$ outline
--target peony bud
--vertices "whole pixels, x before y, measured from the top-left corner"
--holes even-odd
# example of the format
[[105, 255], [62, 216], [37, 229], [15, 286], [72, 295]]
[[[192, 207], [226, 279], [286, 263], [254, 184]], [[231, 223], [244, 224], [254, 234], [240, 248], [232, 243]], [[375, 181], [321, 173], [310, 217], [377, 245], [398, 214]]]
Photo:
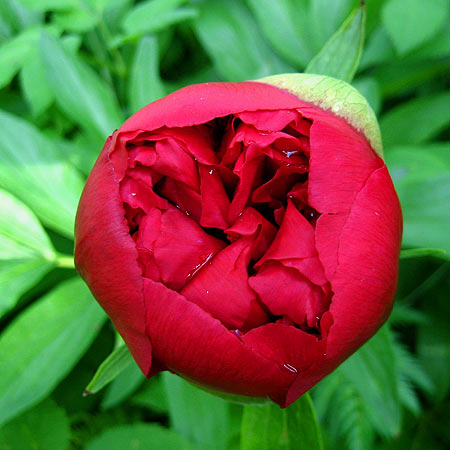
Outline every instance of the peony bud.
[[268, 397], [282, 406], [289, 405], [347, 358], [378, 330], [390, 313], [396, 286], [402, 220], [399, 203], [382, 156], [381, 142], [376, 118], [364, 99], [346, 83], [320, 75], [280, 75], [255, 82], [199, 84], [187, 87], [143, 108], [129, 119], [107, 141], [89, 177], [80, 202], [76, 223], [76, 263], [78, 270], [119, 331], [144, 374], [148, 376], [167, 369], [199, 385], [219, 392], [256, 397]]

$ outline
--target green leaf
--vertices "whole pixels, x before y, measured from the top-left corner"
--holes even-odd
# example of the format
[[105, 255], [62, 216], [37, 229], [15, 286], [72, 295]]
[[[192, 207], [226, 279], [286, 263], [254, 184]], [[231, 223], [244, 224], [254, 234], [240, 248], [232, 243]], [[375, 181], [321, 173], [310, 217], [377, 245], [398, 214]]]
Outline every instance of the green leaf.
[[306, 26], [308, 21], [306, 0], [280, 0], [276, 1], [268, 0], [249, 0], [248, 3], [263, 32], [265, 37], [272, 45], [279, 55], [291, 64], [298, 68], [304, 68], [313, 55]]
[[448, 217], [450, 217], [450, 205], [448, 201], [448, 193], [450, 189], [450, 160], [448, 156], [450, 149], [449, 143], [418, 146], [404, 146], [392, 148], [386, 155], [386, 160], [392, 176], [402, 206], [404, 222], [403, 245], [409, 247], [440, 249], [450, 252], [450, 236], [448, 232]]
[[397, 363], [393, 347], [393, 339], [386, 324], [381, 330], [353, 355], [340, 366], [339, 370], [352, 384], [367, 406], [367, 412], [372, 423], [381, 435], [392, 437], [399, 433], [401, 422], [401, 412], [398, 388], [398, 372]]
[[372, 77], [364, 77], [356, 79], [351, 83], [367, 100], [369, 104], [375, 113], [378, 114], [381, 108], [382, 104], [382, 99], [380, 90], [379, 85], [376, 79]]
[[0, 429], [0, 448], [4, 450], [27, 450], [34, 449], [57, 450], [65, 450], [69, 447], [70, 441], [70, 422], [63, 408], [59, 407], [54, 401], [47, 399], [45, 401], [11, 421]]
[[238, 81], [255, 79], [272, 74], [293, 71], [290, 67], [281, 60], [266, 44], [253, 18], [246, 7], [240, 2], [236, 0], [209, 0], [199, 3], [200, 16], [194, 23], [194, 29], [201, 44], [213, 62], [220, 75], [227, 81]]
[[261, 406], [244, 406], [241, 435], [241, 450], [322, 450], [323, 446], [319, 427], [312, 402], [309, 394], [304, 394], [300, 399], [284, 410], [273, 404], [268, 404]]
[[165, 387], [161, 376], [153, 376], [151, 379], [145, 382], [143, 387], [130, 399], [132, 403], [151, 410], [161, 414], [168, 414], [168, 404]]
[[429, 396], [434, 403], [440, 403], [447, 397], [450, 390], [450, 329], [448, 325], [450, 320], [450, 315], [448, 305], [448, 296], [449, 286], [447, 269], [447, 276], [445, 280], [438, 289], [435, 289], [425, 298], [433, 300], [423, 302], [425, 311], [430, 317], [430, 324], [424, 324], [419, 327], [417, 333], [417, 347], [419, 358], [425, 371], [435, 387]]
[[33, 116], [36, 117], [43, 113], [51, 104], [54, 100], [54, 94], [47, 80], [44, 67], [40, 53], [36, 47], [33, 47], [26, 60], [23, 65], [20, 75], [20, 80], [24, 95], [30, 106]]
[[421, 0], [389, 0], [384, 6], [382, 10], [382, 19], [384, 24], [395, 47], [400, 54], [404, 54], [409, 52], [434, 36], [448, 19], [449, 8], [449, 4], [447, 0], [428, 0], [425, 2]]
[[32, 29], [28, 29], [11, 40], [0, 46], [0, 89], [8, 85], [17, 73], [26, 62], [33, 47], [33, 43], [37, 38], [39, 31], [37, 28]]
[[428, 96], [423, 96], [398, 105], [389, 111], [381, 117], [380, 125], [384, 142], [386, 147], [398, 144], [418, 144], [430, 140], [446, 127], [450, 122], [450, 91], [447, 91]]
[[55, 39], [47, 34], [41, 34], [41, 53], [45, 64], [47, 77], [53, 89], [58, 107], [70, 118], [88, 132], [94, 132], [102, 142], [117, 128], [121, 125], [123, 118], [113, 91], [94, 71], [77, 57], [66, 52]]
[[0, 379], [0, 424], [5, 422], [34, 405], [51, 392], [54, 388], [69, 372], [85, 352], [99, 331], [105, 319], [105, 315], [93, 298], [83, 281], [79, 279], [72, 279], [62, 283], [30, 307], [13, 321], [0, 337], [0, 365], [2, 369], [2, 375]]
[[429, 248], [417, 248], [415, 249], [406, 249], [401, 251], [400, 256], [401, 259], [415, 258], [420, 257], [425, 257], [430, 256], [440, 258], [448, 258], [449, 256], [447, 252], [443, 249]]
[[78, 7], [80, 4], [80, 0], [20, 0], [20, 3], [31, 9], [42, 11], [46, 11], [53, 10], [51, 11], [60, 10], [66, 10]]
[[37, 11], [33, 11], [25, 6], [18, 0], [2, 0], [0, 3], [0, 14], [11, 27], [16, 31], [20, 31], [40, 23], [43, 18], [43, 14]]
[[131, 75], [129, 83], [129, 98], [130, 108], [133, 113], [150, 103], [164, 96], [165, 94], [165, 89], [159, 74], [159, 59], [158, 42], [156, 36], [145, 36], [141, 38], [137, 47], [131, 71]]
[[45, 225], [69, 237], [73, 237], [74, 221], [75, 213], [84, 182], [80, 175], [73, 166], [66, 162], [58, 148], [47, 138], [29, 123], [5, 112], [0, 111], [0, 187], [5, 188], [20, 199], [35, 212]]
[[187, 440], [175, 432], [156, 424], [139, 424], [118, 426], [108, 429], [95, 438], [85, 446], [85, 450], [115, 450], [136, 449], [167, 450], [195, 450], [198, 448], [192, 444]]
[[[314, 402], [316, 409], [322, 421], [326, 426], [328, 441], [332, 442], [325, 448], [343, 448], [350, 450], [373, 450], [374, 430], [368, 416], [367, 408], [366, 404], [350, 381], [338, 369], [320, 382], [317, 386], [313, 388]], [[343, 442], [347, 445], [344, 447], [337, 444]]]
[[70, 10], [65, 10], [57, 12], [53, 15], [52, 22], [63, 30], [78, 33], [85, 33], [95, 28], [100, 18], [92, 11], [88, 8], [79, 6], [77, 8]]
[[96, 393], [113, 380], [132, 363], [133, 359], [126, 345], [120, 345], [119, 347], [115, 348], [111, 354], [104, 360], [98, 368], [92, 379], [86, 387], [85, 394], [92, 394]]
[[112, 382], [108, 387], [106, 392], [102, 400], [101, 405], [101, 409], [108, 409], [116, 406], [125, 400], [136, 391], [145, 379], [145, 376], [134, 361], [124, 369]]
[[196, 9], [188, 7], [178, 8], [181, 4], [186, 3], [186, 0], [149, 0], [135, 6], [125, 17], [122, 24], [124, 30], [128, 36], [132, 36], [139, 35], [143, 33], [153, 33], [180, 22], [197, 17], [197, 13]]
[[304, 72], [327, 75], [350, 82], [357, 70], [361, 56], [364, 42], [365, 30], [365, 5], [363, 4], [352, 11], [352, 12], [335, 34], [330, 38], [322, 49], [310, 62]]
[[229, 414], [227, 402], [196, 388], [181, 378], [168, 372], [162, 374], [166, 389], [166, 393], [169, 407], [169, 415], [171, 426], [178, 432], [195, 443], [219, 450], [227, 450], [227, 439], [229, 431]]
[[308, 14], [308, 31], [310, 46], [314, 48], [315, 52], [319, 51], [338, 28], [353, 9], [362, 2], [355, 0], [334, 0], [331, 2], [328, 0], [309, 0], [310, 4]]
[[15, 305], [19, 297], [31, 287], [56, 264], [56, 255], [50, 240], [32, 211], [17, 199], [5, 191], [0, 189], [0, 316]]

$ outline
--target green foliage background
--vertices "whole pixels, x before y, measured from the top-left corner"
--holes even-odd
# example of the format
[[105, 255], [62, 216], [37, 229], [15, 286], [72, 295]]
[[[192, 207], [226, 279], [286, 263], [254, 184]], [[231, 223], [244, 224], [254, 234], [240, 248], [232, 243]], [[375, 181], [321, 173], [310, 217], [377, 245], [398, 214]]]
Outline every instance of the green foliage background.
[[[356, 0], [1, 0], [0, 13], [0, 449], [110, 449], [230, 449], [297, 448], [309, 438], [305, 425], [292, 425], [292, 418], [309, 405], [299, 402], [295, 413], [283, 417], [276, 407], [240, 406], [212, 396], [167, 373], [146, 382], [104, 315], [72, 268], [73, 220], [82, 186], [107, 136], [140, 107], [182, 86], [203, 81], [241, 81], [278, 73], [307, 71], [332, 75], [352, 82], [367, 98], [380, 120], [388, 166], [402, 202], [405, 225], [397, 302], [387, 325], [352, 357], [311, 391], [326, 449], [375, 450], [443, 450], [450, 447], [450, 338], [449, 277], [450, 133], [450, 3], [446, 0], [367, 0], [364, 8]], [[81, 397], [86, 385], [95, 395]], [[98, 365], [108, 358], [92, 381]]]

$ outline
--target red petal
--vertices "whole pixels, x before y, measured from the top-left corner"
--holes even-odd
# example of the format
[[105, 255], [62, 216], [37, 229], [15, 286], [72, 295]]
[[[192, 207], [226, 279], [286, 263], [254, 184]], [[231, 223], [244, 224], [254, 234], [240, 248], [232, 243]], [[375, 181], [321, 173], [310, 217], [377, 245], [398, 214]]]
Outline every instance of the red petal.
[[281, 369], [279, 365], [244, 344], [236, 334], [227, 330], [219, 321], [213, 318], [196, 305], [188, 301], [182, 296], [151, 280], [144, 280], [147, 317], [147, 328], [152, 341], [155, 356], [169, 369], [200, 385], [207, 386], [220, 391], [244, 395], [264, 397], [268, 395], [276, 395], [285, 392], [295, 377], [293, 373]]
[[267, 262], [262, 267], [257, 274], [249, 279], [249, 284], [253, 290], [257, 292], [260, 299], [275, 316], [287, 316], [297, 324], [301, 325], [306, 323], [309, 327], [316, 327], [320, 317], [325, 311], [328, 306], [328, 303], [321, 288], [313, 284], [296, 270], [291, 268], [285, 267], [281, 264], [276, 262]]
[[364, 187], [357, 196], [351, 212], [341, 234], [338, 256], [338, 265], [332, 285], [335, 293], [330, 310], [334, 320], [328, 339], [328, 353], [331, 358], [344, 359], [374, 334], [387, 318], [391, 310], [396, 287], [402, 223], [400, 205], [385, 165], [373, 173]]
[[[271, 323], [252, 330], [245, 334], [242, 339], [249, 346], [257, 353], [278, 364], [286, 374], [290, 374], [294, 376], [294, 383], [300, 384], [303, 389], [303, 393], [310, 389], [316, 383], [311, 381], [316, 377], [322, 378], [325, 374], [322, 369], [326, 363], [324, 354], [325, 352], [325, 341], [320, 341], [314, 336], [293, 327], [275, 323]], [[299, 397], [286, 399], [287, 392], [279, 392], [277, 396], [271, 395], [271, 398], [283, 407], [287, 406]]]
[[77, 269], [90, 288], [93, 294], [112, 320], [115, 326], [126, 342], [137, 363], [145, 374], [149, 374], [152, 358], [152, 347], [145, 331], [145, 325], [141, 270], [137, 263], [137, 252], [134, 241], [130, 236], [119, 192], [119, 187], [112, 164], [106, 156], [112, 139], [108, 139], [103, 150], [92, 171], [83, 192], [77, 214], [75, 235], [76, 233], [75, 260]]
[[[248, 266], [251, 256], [252, 238], [242, 237], [218, 253], [185, 287], [181, 292], [188, 300], [198, 305], [229, 328], [240, 329], [250, 316], [251, 303], [257, 303], [256, 295], [248, 285]], [[260, 315], [264, 323], [269, 319], [265, 315]]]
[[161, 224], [161, 228], [157, 238], [154, 244], [154, 250], [155, 260], [160, 270], [162, 279], [169, 288], [176, 290], [180, 290], [192, 274], [208, 261], [227, 244], [209, 235], [193, 220], [176, 208], [171, 208], [162, 213]]
[[312, 125], [310, 138], [311, 148], [309, 183], [309, 204], [319, 212], [340, 213], [349, 211], [357, 194], [363, 187], [371, 173], [376, 169], [381, 166], [382, 162], [376, 155], [365, 138], [343, 120], [333, 115], [323, 112], [321, 117], [315, 117]]
[[203, 227], [207, 227], [218, 228], [223, 230], [229, 227], [227, 219], [230, 207], [230, 202], [221, 179], [217, 171], [210, 166], [198, 165], [201, 182], [202, 212], [200, 223]]
[[241, 82], [239, 83], [207, 83], [188, 86], [146, 106], [131, 117], [121, 126], [120, 131], [153, 130], [163, 127], [186, 127], [206, 123], [218, 117], [223, 117], [245, 111], [291, 109], [306, 104], [287, 92], [267, 84], [252, 82]]
[[273, 260], [279, 260], [295, 258], [308, 258], [316, 255], [314, 229], [305, 218], [295, 207], [291, 201], [288, 201], [288, 206], [280, 228], [271, 246], [261, 260], [255, 265], [259, 268], [264, 261]]

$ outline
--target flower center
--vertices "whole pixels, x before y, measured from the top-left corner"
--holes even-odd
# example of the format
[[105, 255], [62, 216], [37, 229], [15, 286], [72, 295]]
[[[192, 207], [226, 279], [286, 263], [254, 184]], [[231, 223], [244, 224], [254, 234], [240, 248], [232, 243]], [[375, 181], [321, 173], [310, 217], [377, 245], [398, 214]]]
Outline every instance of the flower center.
[[217, 119], [205, 124], [181, 128], [163, 128], [150, 132], [142, 132], [126, 140], [126, 169], [120, 183], [120, 192], [130, 232], [138, 252], [138, 260], [143, 276], [163, 284], [204, 309], [230, 329], [244, 332], [270, 322], [275, 322], [298, 327], [309, 333], [320, 334], [320, 318], [330, 305], [331, 290], [315, 247], [315, 223], [321, 215], [308, 204], [308, 183], [311, 121], [296, 110], [246, 112]]

